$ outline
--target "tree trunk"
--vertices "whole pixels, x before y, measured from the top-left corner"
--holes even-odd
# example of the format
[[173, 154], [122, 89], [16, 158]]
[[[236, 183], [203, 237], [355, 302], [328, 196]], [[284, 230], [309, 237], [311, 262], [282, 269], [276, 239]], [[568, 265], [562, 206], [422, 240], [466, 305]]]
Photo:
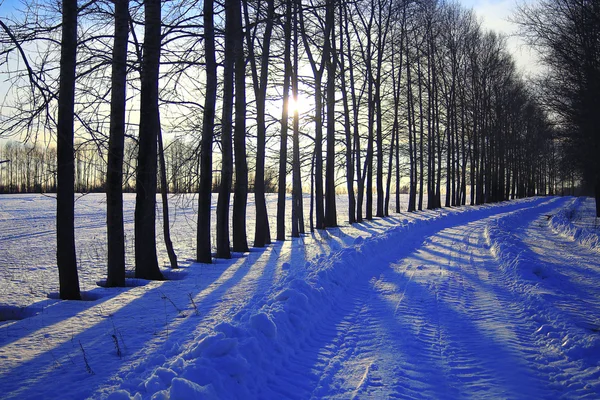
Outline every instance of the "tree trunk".
[[[394, 96], [394, 116], [395, 148], [395, 162], [396, 166], [395, 177], [396, 186], [395, 198], [396, 202], [395, 209], [395, 213], [400, 213], [400, 194], [401, 186], [400, 163], [400, 154], [399, 156], [400, 147], [399, 142], [400, 128], [399, 111], [401, 104], [401, 97], [403, 58], [403, 51], [406, 16], [406, 7], [403, 7], [401, 25], [399, 50], [393, 51], [392, 60], [392, 71], [398, 71], [397, 74], [393, 72], [392, 73]], [[389, 174], [392, 175], [392, 154], [390, 154], [390, 163]], [[399, 57], [399, 65], [395, 66], [396, 53]], [[389, 197], [386, 201], [386, 214], [388, 214], [388, 209]], [[391, 180], [388, 178], [388, 194], [390, 190]], [[394, 136], [392, 142], [390, 149], [394, 149]]]
[[416, 207], [416, 156], [415, 158], [416, 150], [416, 141], [414, 109], [414, 102], [412, 90], [411, 69], [411, 64], [409, 56], [409, 47], [407, 43], [406, 52], [406, 63], [407, 85], [408, 121], [409, 145], [409, 163], [410, 175], [409, 200], [407, 210], [409, 212], [414, 212]]
[[[265, 196], [265, 182], [266, 128], [265, 119], [266, 95], [268, 79], [271, 37], [273, 28], [274, 12], [274, 0], [267, 0], [267, 10], [266, 23], [262, 45], [261, 65], [260, 78], [258, 73], [250, 29], [246, 29], [246, 39], [248, 44], [249, 58], [252, 71], [253, 83], [256, 101], [257, 113], [257, 134], [256, 167], [254, 190], [255, 194], [256, 216], [255, 234], [254, 247], [263, 247], [271, 243], [270, 231]], [[250, 23], [247, 10], [247, 0], [244, 1], [246, 21], [246, 26], [250, 27]]]
[[358, 97], [356, 92], [354, 73], [354, 61], [351, 49], [353, 38], [350, 34], [349, 27], [351, 23], [351, 19], [348, 15], [347, 4], [344, 8], [344, 31], [346, 39], [346, 51], [348, 55], [349, 89], [352, 103], [353, 121], [352, 146], [350, 150], [353, 152], [353, 164], [356, 171], [357, 188], [356, 203], [356, 222], [362, 222], [363, 218], [362, 215], [364, 192], [364, 177], [361, 171], [361, 147], [358, 122], [359, 116]]
[[315, 116], [314, 114], [315, 128], [315, 148], [314, 152], [315, 164], [314, 178], [315, 194], [314, 202], [316, 207], [316, 229], [325, 229], [324, 195], [323, 190], [323, 156], [322, 152], [323, 132], [323, 106], [322, 79], [325, 66], [328, 62], [330, 53], [329, 30], [328, 21], [325, 25], [326, 36], [323, 45], [323, 52], [319, 67], [313, 56], [304, 21], [304, 12], [300, 9], [300, 21], [303, 44], [310, 64], [314, 79]]
[[[221, 131], [221, 139], [222, 159], [221, 180], [217, 205], [217, 258], [231, 258], [231, 254], [229, 232], [229, 217], [230, 197], [232, 181], [232, 172], [233, 162], [232, 155], [232, 121], [234, 86], [234, 72], [235, 56], [234, 52], [235, 42], [239, 40], [234, 24], [236, 11], [236, 0], [225, 0], [225, 43], [223, 67], [223, 85]], [[258, 219], [256, 224], [259, 225]]]
[[[356, 203], [354, 189], [354, 168], [352, 146], [353, 146], [352, 133], [352, 126], [350, 116], [348, 93], [346, 78], [346, 71], [344, 49], [344, 40], [343, 27], [349, 23], [344, 18], [345, 7], [340, 6], [339, 20], [340, 34], [339, 33], [340, 43], [339, 61], [340, 67], [341, 89], [344, 112], [344, 125], [346, 144], [345, 152], [346, 164], [346, 178], [348, 197], [348, 209], [349, 223], [352, 224], [356, 222]], [[350, 52], [348, 57], [351, 57]]]
[[156, 248], [155, 213], [157, 186], [157, 150], [158, 132], [160, 128], [158, 102], [158, 85], [161, 37], [161, 0], [146, 0], [144, 4], [145, 12], [144, 50], [142, 62], [139, 137], [139, 147], [136, 180], [135, 237], [135, 278], [155, 280], [162, 280], [163, 276], [159, 269]]
[[[367, 147], [365, 159], [365, 165], [366, 175], [362, 178], [366, 180], [366, 211], [365, 215], [367, 220], [371, 220], [373, 217], [372, 211], [373, 205], [373, 162], [374, 128], [375, 106], [373, 98], [373, 92], [372, 57], [371, 25], [373, 17], [372, 15], [367, 36], [367, 50], [366, 57], [364, 57], [365, 67], [365, 71], [367, 82], [368, 121], [367, 122]], [[371, 2], [372, 8], [374, 2]]]
[[[245, 58], [242, 40], [234, 40], [234, 51], [235, 107], [234, 150], [235, 156], [235, 178], [233, 208], [233, 251], [240, 252], [248, 252], [246, 221], [246, 212], [248, 192], [248, 172], [246, 148], [246, 105], [245, 80], [246, 76], [245, 65]], [[232, 35], [234, 39], [242, 37], [242, 28], [241, 5], [240, 0], [233, 0], [234, 8]]]
[[287, 157], [289, 117], [289, 100], [290, 82], [292, 71], [291, 59], [290, 55], [291, 49], [291, 31], [292, 5], [290, 0], [286, 0], [286, 12], [284, 28], [284, 71], [283, 94], [283, 106], [281, 124], [281, 132], [279, 162], [278, 192], [277, 215], [277, 240], [281, 241], [285, 241], [285, 220], [286, 198]]
[[419, 192], [418, 209], [420, 212], [423, 208], [424, 165], [424, 152], [423, 143], [424, 135], [423, 108], [422, 79], [421, 66], [421, 62], [420, 57], [417, 61], [418, 75], [419, 101], [420, 124], [419, 127], [419, 172], [420, 170], [419, 179]]
[[[299, 125], [299, 112], [296, 107], [293, 117], [293, 151], [292, 174], [292, 184], [293, 188], [292, 201], [292, 237], [297, 237], [305, 233], [303, 207], [303, 201], [301, 177], [300, 162], [300, 151], [299, 136], [300, 132]], [[298, 99], [298, 67], [299, 61], [298, 14], [300, 9], [299, 0], [286, 0], [293, 3], [294, 7], [293, 14], [293, 55], [292, 88], [293, 99]]]
[[[383, 64], [384, 48], [387, 43], [387, 36], [389, 25], [389, 15], [383, 16], [383, 5], [381, 0], [379, 0], [377, 8], [378, 9], [377, 34], [377, 62], [375, 82], [375, 101], [376, 129], [377, 159], [376, 184], [377, 196], [376, 217], [383, 217], [387, 215], [387, 205], [384, 196], [384, 183], [383, 179], [384, 159], [383, 128], [382, 97], [381, 93]], [[392, 151], [390, 146], [390, 152]]]
[[337, 227], [337, 221], [335, 183], [335, 79], [336, 69], [335, 56], [336, 58], [334, 43], [335, 45], [334, 30], [334, 0], [328, 0], [326, 8], [326, 48], [329, 50], [323, 55], [327, 68], [327, 141], [326, 153], [327, 155], [326, 164], [326, 181], [324, 225], [327, 227]]
[[[437, 160], [437, 175], [435, 191], [435, 204], [436, 208], [441, 208], [441, 177], [442, 167], [441, 169], [442, 161], [442, 137], [440, 133], [440, 121], [438, 85], [438, 80], [436, 71], [435, 64], [433, 70], [434, 92], [434, 108], [435, 112], [434, 127], [437, 144], [436, 148], [438, 153]], [[446, 179], [449, 179], [450, 172], [448, 170]], [[446, 134], [446, 140], [448, 140], [448, 136]], [[435, 52], [433, 56], [435, 57]]]
[[126, 104], [127, 44], [129, 32], [129, 0], [115, 0], [115, 27], [112, 64], [111, 111], [108, 162], [106, 182], [107, 210], [107, 232], [108, 256], [107, 287], [125, 286], [125, 242], [123, 216], [123, 164]]
[[198, 196], [197, 252], [196, 257], [197, 261], [203, 263], [212, 263], [211, 234], [212, 168], [212, 148], [217, 91], [217, 66], [215, 54], [214, 17], [213, 0], [204, 0], [203, 10], [204, 14], [204, 37], [206, 72], [206, 92], [204, 106], [200, 163], [200, 176]]
[[397, 122], [395, 120], [392, 130], [392, 135], [390, 145], [390, 150], [388, 158], [388, 171], [386, 181], [385, 197], [384, 210], [384, 216], [389, 216], [389, 211], [390, 191], [391, 181], [393, 173], [394, 147], [395, 147], [396, 133], [398, 129]]
[[158, 130], [158, 146], [160, 166], [161, 191], [161, 195], [163, 210], [163, 231], [164, 239], [170, 263], [171, 268], [174, 269], [178, 268], [177, 257], [173, 247], [170, 232], [170, 224], [168, 200], [168, 185], [166, 167], [164, 152], [162, 133], [161, 129]]
[[63, 0], [62, 9], [62, 28], [60, 74], [60, 80], [58, 106], [57, 157], [58, 180], [57, 193], [57, 217], [56, 221], [57, 233], [57, 262], [59, 274], [60, 298], [64, 300], [77, 300], [81, 299], [78, 277], [75, 244], [74, 221], [74, 152], [73, 148], [74, 130], [74, 100], [76, 72], [77, 32], [77, 17], [78, 9], [76, 0]]
[[315, 132], [314, 171], [313, 175], [315, 191], [314, 198], [316, 217], [316, 229], [325, 229], [324, 216], [324, 206], [323, 202], [324, 198], [323, 189], [323, 178], [322, 133], [322, 100], [321, 81], [322, 71], [315, 75]]

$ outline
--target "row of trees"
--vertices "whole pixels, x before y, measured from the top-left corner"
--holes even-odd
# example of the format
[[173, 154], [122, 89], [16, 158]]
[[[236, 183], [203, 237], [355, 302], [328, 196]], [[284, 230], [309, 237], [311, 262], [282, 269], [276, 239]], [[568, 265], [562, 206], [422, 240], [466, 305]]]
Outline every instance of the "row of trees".
[[56, 180], [55, 176], [56, 166], [56, 151], [48, 149], [47, 151], [39, 146], [28, 146], [13, 142], [8, 142], [0, 147], [0, 160], [4, 161], [0, 166], [0, 193], [8, 193], [47, 192], [56, 190]]
[[[56, 193], [56, 149], [53, 147], [9, 141], [0, 145], [0, 193]], [[199, 166], [196, 146], [180, 140], [175, 140], [165, 143], [164, 153], [167, 188], [168, 193], [197, 193], [199, 189]], [[75, 162], [75, 189], [76, 193], [106, 192], [106, 174], [107, 168], [106, 153], [95, 140], [74, 144]], [[134, 140], [126, 139], [124, 147], [123, 182], [123, 191], [130, 193], [135, 192], [135, 171], [137, 160], [137, 145]], [[270, 193], [277, 193], [277, 172], [274, 166], [268, 165], [265, 172], [265, 192]], [[218, 193], [221, 178], [217, 175], [213, 177], [212, 192]], [[253, 192], [253, 171], [249, 171], [249, 192]]]
[[[39, 144], [25, 144], [13, 141], [0, 143], [0, 160], [7, 161], [0, 165], [0, 193], [48, 193], [56, 191], [56, 148], [52, 146], [43, 146]], [[195, 145], [179, 140], [166, 142], [164, 149], [165, 165], [168, 193], [198, 193], [198, 158]], [[106, 190], [107, 152], [98, 141], [76, 142], [74, 146], [75, 170], [75, 189], [77, 193], [102, 192]], [[135, 192], [135, 171], [137, 160], [137, 142], [127, 138], [124, 145], [123, 162], [123, 190], [127, 192]], [[268, 192], [276, 191], [276, 174], [272, 166], [267, 168], [266, 183]], [[218, 192], [219, 180], [216, 175], [213, 180], [213, 192]]]
[[[122, 192], [124, 184], [124, 146], [126, 133], [137, 140], [135, 239], [137, 277], [162, 279], [156, 256], [155, 211], [158, 172], [167, 188], [167, 158], [163, 150], [162, 130], [179, 137], [195, 149], [188, 159], [197, 159], [198, 193], [197, 261], [210, 263], [214, 254], [211, 233], [211, 186], [218, 179], [216, 257], [231, 258], [231, 251], [247, 251], [246, 208], [252, 170], [256, 213], [255, 248], [271, 243], [265, 196], [265, 176], [269, 165], [278, 167], [277, 240], [284, 240], [288, 222], [294, 237], [306, 232], [302, 191], [311, 190], [310, 228], [321, 229], [338, 225], [335, 193], [341, 188], [349, 195], [349, 223], [389, 215], [390, 196], [407, 182], [410, 189], [409, 212], [423, 208], [426, 194], [428, 208], [487, 202], [554, 192], [560, 179], [553, 130], [535, 97], [521, 79], [501, 37], [483, 30], [473, 13], [456, 4], [430, 0], [272, 0], [178, 1], [146, 0], [142, 6], [123, 0], [89, 2], [78, 7], [75, 0], [64, 0], [60, 24], [55, 19], [58, 11], [41, 4], [27, 9], [27, 15], [5, 26], [4, 47], [25, 65], [11, 70], [16, 92], [13, 113], [3, 121], [3, 133], [25, 132], [33, 138], [41, 131], [58, 132], [58, 210], [70, 210], [75, 181], [73, 129], [105, 150], [109, 254], [108, 285], [124, 285], [124, 256], [122, 214]], [[285, 220], [285, 196], [289, 186], [292, 190], [292, 221]], [[69, 243], [72, 223], [58, 229], [59, 243]], [[27, 51], [40, 40], [46, 47], [42, 54]], [[59, 266], [74, 265], [74, 259], [60, 260], [64, 250], [59, 246]], [[301, 115], [299, 103], [308, 106]], [[26, 77], [29, 86], [18, 85]], [[60, 71], [59, 88], [54, 84]]]
[[596, 213], [600, 218], [600, 162], [598, 156], [600, 149], [600, 2], [596, 0], [543, 0], [530, 5], [522, 5], [514, 21], [520, 25], [522, 33], [532, 47], [536, 49], [545, 68], [537, 82], [544, 107], [553, 115], [561, 148], [563, 149], [564, 170], [580, 177], [588, 194], [595, 193], [596, 201]]

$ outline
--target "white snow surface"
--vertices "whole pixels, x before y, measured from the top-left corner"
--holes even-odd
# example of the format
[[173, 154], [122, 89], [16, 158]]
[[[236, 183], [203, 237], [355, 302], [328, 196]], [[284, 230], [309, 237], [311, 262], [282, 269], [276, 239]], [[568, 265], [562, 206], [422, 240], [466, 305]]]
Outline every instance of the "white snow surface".
[[[191, 199], [175, 201], [174, 240], [182, 268], [164, 271], [169, 281], [155, 282], [127, 279], [131, 287], [106, 289], [94, 285], [104, 274], [104, 195], [86, 195], [77, 201], [77, 242], [84, 301], [57, 301], [57, 275], [54, 258], [54, 199], [38, 195], [0, 196], [0, 322], [0, 380], [0, 398], [13, 399], [131, 399], [222, 399], [421, 398], [444, 399], [469, 398], [600, 398], [600, 245], [593, 198], [541, 197], [489, 205], [397, 214], [350, 226], [340, 218], [341, 227], [288, 240], [209, 264], [194, 263], [195, 208]], [[126, 197], [126, 229], [132, 228], [133, 197]], [[344, 197], [339, 198], [338, 211], [344, 211]]]

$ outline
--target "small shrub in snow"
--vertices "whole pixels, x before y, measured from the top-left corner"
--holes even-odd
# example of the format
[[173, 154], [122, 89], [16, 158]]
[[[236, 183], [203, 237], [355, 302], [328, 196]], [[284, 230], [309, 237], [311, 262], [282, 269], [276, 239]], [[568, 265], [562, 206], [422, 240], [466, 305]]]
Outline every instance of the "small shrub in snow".
[[81, 341], [79, 341], [80, 348], [83, 356], [83, 359], [85, 364], [86, 370], [89, 374], [94, 375], [94, 373], [88, 361], [86, 353], [82, 345]]

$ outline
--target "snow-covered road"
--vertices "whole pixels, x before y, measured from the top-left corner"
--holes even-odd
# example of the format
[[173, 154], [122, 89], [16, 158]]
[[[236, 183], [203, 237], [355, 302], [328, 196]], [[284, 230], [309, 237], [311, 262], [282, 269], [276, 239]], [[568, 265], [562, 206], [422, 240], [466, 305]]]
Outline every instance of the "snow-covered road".
[[[544, 372], [548, 359], [535, 340], [537, 331], [536, 316], [527, 314], [531, 302], [522, 297], [517, 286], [523, 283], [506, 279], [487, 241], [487, 228], [498, 219], [522, 214], [523, 210], [498, 213], [475, 221], [463, 220], [459, 223], [436, 231], [440, 224], [413, 231], [393, 244], [401, 258], [391, 263], [372, 264], [368, 271], [345, 289], [345, 294], [306, 342], [294, 355], [287, 368], [292, 377], [290, 385], [281, 395], [299, 398], [473, 398], [548, 398], [557, 396], [550, 383], [554, 378]], [[544, 237], [550, 233], [545, 214], [565, 203], [554, 199], [526, 209], [528, 217], [511, 228], [520, 237], [530, 237], [522, 251], [537, 242], [533, 234]], [[590, 256], [588, 270], [600, 271], [599, 263]], [[573, 301], [565, 300], [565, 304], [579, 304], [576, 288], [571, 294]], [[576, 255], [570, 252], [573, 270], [580, 268]], [[593, 291], [588, 297], [600, 299], [598, 291]], [[586, 389], [582, 393], [599, 395]], [[556, 253], [566, 256], [564, 249]]]
[[267, 249], [209, 267], [191, 263], [173, 276], [179, 279], [127, 289], [94, 289], [99, 299], [90, 303], [55, 303], [36, 316], [6, 325], [0, 332], [0, 397], [13, 398], [130, 398], [217, 398], [221, 399], [396, 398], [600, 398], [600, 262], [596, 248], [581, 242], [583, 234], [572, 235], [556, 223], [586, 207], [572, 198], [536, 198], [494, 205], [400, 215], [272, 245]]
[[325, 375], [322, 388], [314, 394], [318, 397], [328, 397], [334, 387], [334, 397], [349, 398], [359, 395], [369, 398], [423, 397], [434, 398], [480, 398], [484, 396], [495, 398], [522, 396], [530, 398], [543, 394], [543, 385], [531, 369], [536, 367], [528, 360], [535, 351], [531, 338], [531, 330], [523, 320], [520, 306], [498, 274], [498, 266], [485, 241], [486, 219], [445, 228], [428, 237], [405, 257], [382, 269], [367, 281], [361, 281], [354, 291], [356, 304], [351, 317], [343, 321], [352, 327], [347, 332], [341, 327], [340, 349], [332, 349], [331, 353], [336, 354], [329, 363], [333, 367]]

